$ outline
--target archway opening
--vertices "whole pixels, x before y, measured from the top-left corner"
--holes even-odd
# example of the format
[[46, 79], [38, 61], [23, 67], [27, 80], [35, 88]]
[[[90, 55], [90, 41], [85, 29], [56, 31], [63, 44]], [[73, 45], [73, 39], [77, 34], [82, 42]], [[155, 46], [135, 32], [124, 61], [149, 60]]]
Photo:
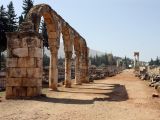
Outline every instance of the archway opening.
[[43, 64], [42, 68], [43, 72], [41, 73], [43, 73], [42, 80], [42, 88], [48, 88], [49, 86], [49, 72], [50, 58], [51, 54], [49, 48], [48, 39], [48, 35], [47, 28], [46, 24], [44, 20], [44, 19], [43, 15], [40, 20], [39, 29], [40, 30], [38, 30], [42, 37], [43, 45], [43, 53], [42, 51], [43, 55]]
[[65, 63], [64, 65], [65, 61], [65, 55], [64, 48], [64, 44], [62, 36], [62, 32], [60, 35], [60, 45], [58, 53], [58, 82], [63, 82], [65, 78]]

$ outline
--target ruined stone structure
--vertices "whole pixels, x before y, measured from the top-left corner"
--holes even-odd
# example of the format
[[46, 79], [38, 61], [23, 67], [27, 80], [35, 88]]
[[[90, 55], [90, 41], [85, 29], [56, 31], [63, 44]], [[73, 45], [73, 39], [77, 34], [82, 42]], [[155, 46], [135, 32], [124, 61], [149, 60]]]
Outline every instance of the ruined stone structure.
[[6, 98], [29, 97], [37, 96], [41, 94], [42, 78], [42, 47], [43, 43], [39, 33], [38, 34], [40, 22], [42, 15], [44, 18], [44, 20], [47, 26], [47, 30], [48, 36], [49, 46], [51, 54], [50, 62], [49, 75], [49, 87], [53, 90], [57, 90], [58, 74], [58, 66], [57, 64], [58, 60], [58, 56], [57, 56], [60, 43], [60, 35], [62, 35], [64, 41], [65, 61], [65, 87], [71, 87], [71, 60], [74, 48], [76, 57], [75, 66], [75, 84], [87, 83], [89, 82], [88, 75], [88, 56], [89, 50], [86, 43], [85, 39], [75, 30], [59, 15], [49, 6], [45, 4], [41, 4], [33, 7], [28, 14], [26, 19], [19, 28], [19, 32], [7, 33], [8, 44], [7, 73], [6, 96]]
[[6, 90], [6, 98], [22, 97], [29, 96], [27, 97], [36, 96], [41, 93], [42, 81], [42, 52], [43, 44], [41, 38], [38, 33], [34, 32], [33, 25], [30, 21], [25, 23], [24, 22], [20, 28], [20, 32], [8, 33], [7, 34], [8, 46], [7, 51], [8, 49], [7, 67], [7, 71]]
[[139, 52], [134, 52], [134, 66], [135, 70], [138, 69], [139, 69]]

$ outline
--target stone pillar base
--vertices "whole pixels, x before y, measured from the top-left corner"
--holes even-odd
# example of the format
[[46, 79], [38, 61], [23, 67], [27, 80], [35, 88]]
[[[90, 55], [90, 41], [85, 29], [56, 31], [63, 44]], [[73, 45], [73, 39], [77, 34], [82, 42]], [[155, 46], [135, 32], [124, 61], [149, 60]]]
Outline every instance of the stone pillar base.
[[82, 79], [82, 83], [91, 83], [88, 81], [83, 81]]
[[6, 87], [6, 99], [25, 99], [34, 97], [39, 96], [42, 94], [41, 91], [41, 87], [16, 87], [18, 86], [14, 87], [13, 86], [11, 87]]
[[89, 83], [89, 79], [87, 77], [86, 79], [82, 79], [81, 82], [84, 83]]
[[67, 81], [65, 81], [65, 85], [63, 85], [67, 88], [71, 88], [71, 82]]
[[51, 84], [53, 85], [49, 85], [50, 90], [53, 91], [57, 91], [58, 89], [57, 90], [57, 85], [55, 84]]

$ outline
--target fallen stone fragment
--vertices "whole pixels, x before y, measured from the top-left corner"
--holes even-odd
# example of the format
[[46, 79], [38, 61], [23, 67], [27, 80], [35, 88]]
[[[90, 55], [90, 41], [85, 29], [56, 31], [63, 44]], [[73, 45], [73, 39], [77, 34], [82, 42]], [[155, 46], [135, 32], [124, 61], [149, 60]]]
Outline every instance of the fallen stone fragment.
[[152, 96], [153, 98], [158, 97], [160, 96], [157, 94], [153, 94]]
[[42, 94], [39, 96], [43, 97], [47, 97], [46, 94]]

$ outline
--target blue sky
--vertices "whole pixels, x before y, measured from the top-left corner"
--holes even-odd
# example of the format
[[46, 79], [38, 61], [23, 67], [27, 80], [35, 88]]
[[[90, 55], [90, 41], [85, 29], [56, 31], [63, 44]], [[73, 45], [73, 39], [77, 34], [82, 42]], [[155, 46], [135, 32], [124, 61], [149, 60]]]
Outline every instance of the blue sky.
[[[55, 10], [73, 27], [85, 38], [90, 48], [101, 51], [111, 53], [111, 51], [114, 55], [123, 57], [126, 56], [133, 58], [133, 51], [140, 51], [140, 59], [147, 61], [158, 56], [159, 56], [160, 46], [160, 0], [34, 0], [34, 4], [44, 3], [48, 4]], [[12, 0], [17, 14], [20, 15], [22, 11], [22, 0]], [[6, 6], [11, 0], [0, 0], [0, 4]]]

